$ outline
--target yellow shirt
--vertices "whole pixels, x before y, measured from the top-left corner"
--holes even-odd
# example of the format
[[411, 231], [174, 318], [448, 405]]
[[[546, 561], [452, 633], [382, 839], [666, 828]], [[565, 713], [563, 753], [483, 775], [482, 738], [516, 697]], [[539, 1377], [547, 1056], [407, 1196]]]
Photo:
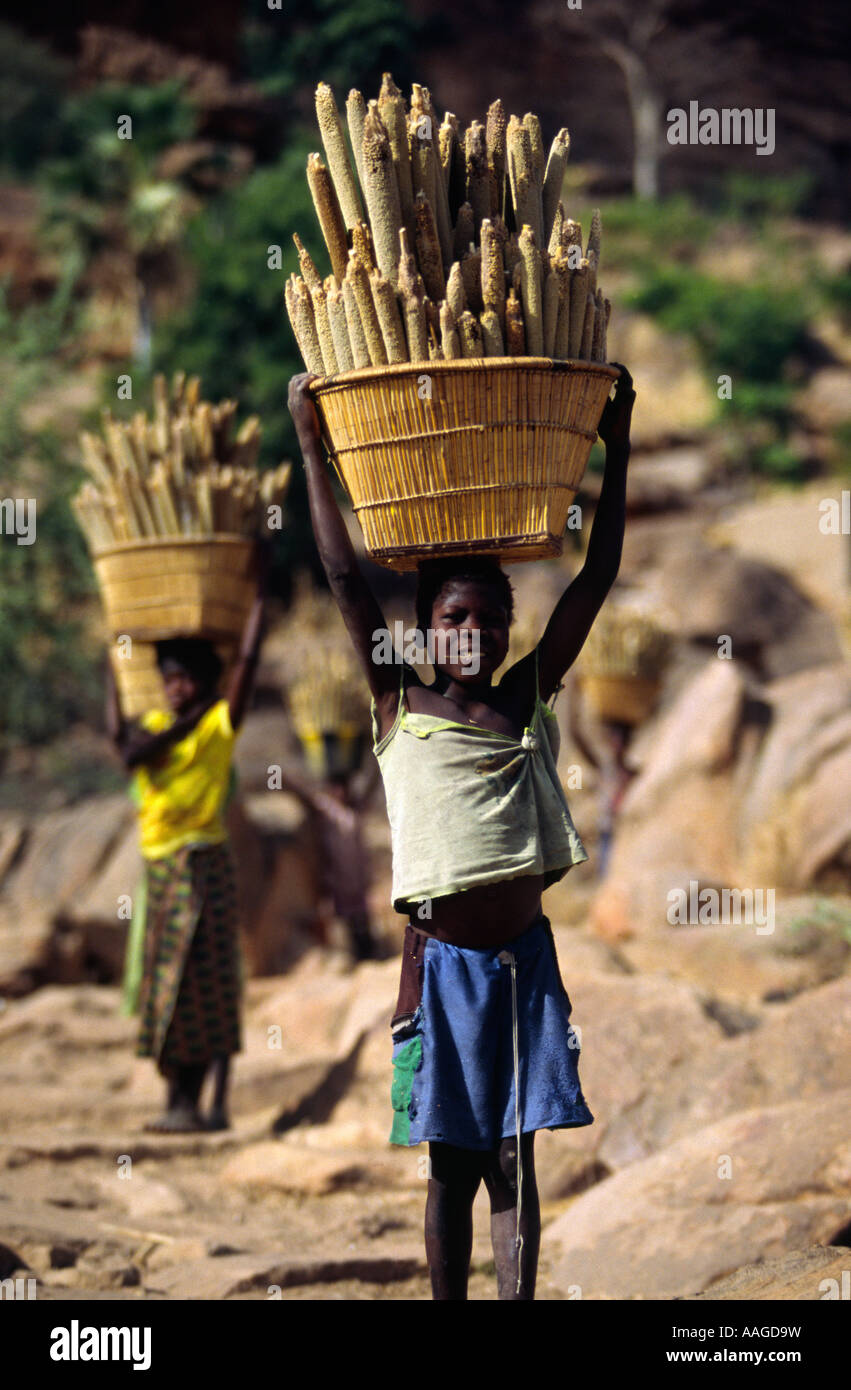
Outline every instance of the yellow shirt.
[[[229, 788], [231, 763], [235, 739], [227, 700], [221, 699], [209, 709], [191, 732], [168, 749], [160, 766], [142, 765], [136, 770], [134, 790], [139, 809], [141, 854], [147, 859], [165, 858], [187, 844], [219, 844], [227, 838], [223, 814]], [[175, 716], [165, 711], [152, 709], [140, 720], [142, 727], [150, 733], [158, 733], [172, 726]]]

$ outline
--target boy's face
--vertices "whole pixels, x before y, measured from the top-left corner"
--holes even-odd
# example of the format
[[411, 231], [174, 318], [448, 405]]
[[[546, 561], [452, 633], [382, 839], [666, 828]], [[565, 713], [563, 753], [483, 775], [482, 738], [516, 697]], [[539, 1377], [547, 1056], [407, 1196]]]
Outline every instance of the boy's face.
[[[452, 679], [468, 683], [487, 681], [504, 661], [509, 647], [509, 617], [497, 590], [487, 583], [460, 580], [448, 582], [433, 604], [431, 624], [435, 634], [437, 668]], [[447, 660], [441, 660], [440, 633], [445, 634]]]
[[170, 708], [177, 715], [183, 714], [196, 704], [203, 693], [202, 683], [185, 668], [173, 660], [168, 660], [162, 664], [161, 672], [166, 696]]

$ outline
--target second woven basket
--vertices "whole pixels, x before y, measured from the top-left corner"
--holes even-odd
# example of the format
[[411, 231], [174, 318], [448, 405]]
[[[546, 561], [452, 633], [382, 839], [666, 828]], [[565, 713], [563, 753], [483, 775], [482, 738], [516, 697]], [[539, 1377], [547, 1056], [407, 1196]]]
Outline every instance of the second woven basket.
[[94, 555], [93, 561], [103, 601], [107, 627], [113, 635], [126, 634], [143, 642], [193, 634], [214, 641], [238, 640], [255, 596], [255, 543], [251, 537], [236, 535], [212, 535], [145, 538], [119, 543]]
[[360, 524], [369, 556], [396, 570], [414, 569], [420, 559], [452, 553], [490, 553], [506, 562], [559, 555], [570, 506], [580, 485], [606, 399], [620, 371], [606, 364], [533, 358], [484, 358], [372, 367], [320, 379], [312, 387], [325, 442]]

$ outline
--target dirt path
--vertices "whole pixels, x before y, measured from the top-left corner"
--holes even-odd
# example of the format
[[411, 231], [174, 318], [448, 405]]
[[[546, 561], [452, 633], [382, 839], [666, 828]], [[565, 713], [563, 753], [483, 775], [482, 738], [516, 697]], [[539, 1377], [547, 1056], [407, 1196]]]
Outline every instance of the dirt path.
[[[247, 1048], [236, 1064], [232, 1131], [216, 1135], [165, 1137], [144, 1134], [142, 1124], [158, 1109], [162, 1087], [151, 1064], [133, 1059], [135, 1023], [117, 1015], [118, 990], [89, 986], [45, 989], [0, 1011], [0, 1110], [6, 1121], [0, 1154], [0, 1276], [22, 1263], [37, 1280], [37, 1298], [220, 1299], [428, 1299], [430, 1295], [421, 1235], [425, 1183], [416, 1174], [420, 1150], [400, 1151], [357, 1135], [347, 1162], [339, 1163], [340, 1124], [332, 1136], [337, 1158], [330, 1162], [322, 1134], [335, 1126], [307, 1123], [275, 1138], [272, 1127], [280, 1113], [314, 1095], [328, 1077], [324, 1063], [288, 1065], [258, 1051], [260, 1029], [251, 1027], [252, 1009], [269, 997], [269, 980], [249, 988]], [[479, 1195], [471, 1298], [495, 1299], [486, 1205]], [[284, 1172], [240, 1174], [239, 1164], [273, 1146], [272, 1157], [292, 1158]], [[548, 1287], [544, 1268], [539, 1297], [557, 1297]]]

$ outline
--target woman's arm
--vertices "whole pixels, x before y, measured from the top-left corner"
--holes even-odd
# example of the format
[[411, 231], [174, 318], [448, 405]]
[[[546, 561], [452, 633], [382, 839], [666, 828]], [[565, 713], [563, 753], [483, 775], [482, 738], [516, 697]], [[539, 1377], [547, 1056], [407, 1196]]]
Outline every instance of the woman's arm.
[[108, 652], [106, 664], [106, 689], [105, 712], [106, 731], [115, 746], [119, 748], [125, 736], [126, 725], [121, 708], [120, 700], [111, 657]]
[[200, 701], [184, 714], [175, 719], [169, 727], [153, 735], [137, 726], [126, 725], [124, 734], [117, 747], [126, 768], [130, 770], [143, 763], [157, 762], [171, 746], [192, 731], [203, 716], [219, 697], [214, 694]]
[[594, 747], [592, 740], [588, 738], [582, 721], [583, 703], [579, 680], [574, 672], [568, 679], [568, 695], [567, 714], [568, 730], [571, 738], [581, 754], [595, 770], [599, 770], [603, 759]]
[[[619, 365], [621, 374], [616, 384], [614, 398], [607, 401], [597, 432], [607, 445], [604, 478], [583, 567], [562, 596], [554, 610], [537, 649], [540, 693], [543, 699], [549, 699], [580, 652], [592, 625], [618, 573], [625, 525], [627, 467], [630, 451], [629, 428], [635, 396], [631, 375], [624, 366]], [[525, 680], [528, 674], [527, 664], [535, 660], [532, 655], [507, 673], [505, 681]]]
[[312, 523], [317, 546], [330, 586], [377, 704], [395, 712], [399, 694], [399, 672], [394, 664], [377, 664], [372, 660], [376, 632], [385, 630], [385, 620], [380, 607], [362, 575], [322, 457], [320, 428], [316, 408], [306, 389], [314, 378], [309, 374], [301, 374], [290, 381], [289, 403], [304, 461]]
[[319, 789], [302, 776], [282, 767], [279, 772], [280, 790], [296, 797], [307, 809], [316, 809], [316, 793]]
[[254, 683], [262, 638], [269, 559], [267, 546], [261, 542], [258, 547], [258, 591], [243, 632], [237, 662], [231, 675], [227, 696], [231, 725], [236, 731], [242, 723]]

